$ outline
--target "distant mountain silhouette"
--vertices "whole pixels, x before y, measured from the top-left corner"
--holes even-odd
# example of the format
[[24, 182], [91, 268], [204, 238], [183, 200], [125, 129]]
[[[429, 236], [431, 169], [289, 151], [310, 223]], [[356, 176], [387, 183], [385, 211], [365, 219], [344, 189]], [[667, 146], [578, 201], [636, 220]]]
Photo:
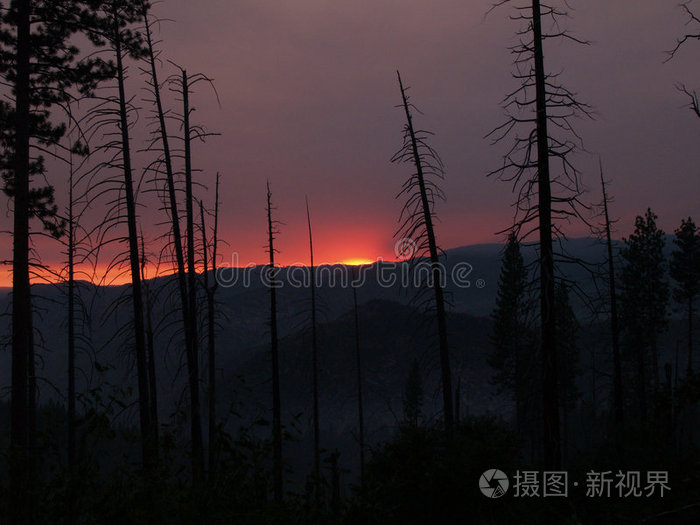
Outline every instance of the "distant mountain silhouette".
[[[438, 389], [435, 343], [429, 317], [414, 305], [415, 290], [381, 286], [373, 277], [382, 269], [398, 275], [406, 270], [406, 263], [377, 262], [368, 271], [366, 282], [358, 291], [362, 348], [367, 368], [367, 417], [377, 430], [393, 423], [386, 414], [400, 415], [400, 396], [412, 356], [418, 356], [426, 376], [426, 415], [437, 413]], [[269, 408], [268, 319], [268, 295], [262, 280], [263, 266], [238, 270], [240, 281], [232, 287], [220, 286], [216, 299], [221, 303], [217, 347], [222, 384], [222, 413], [226, 413], [231, 403], [245, 403], [241, 408], [246, 415], [262, 414]], [[489, 381], [490, 373], [484, 357], [488, 350], [489, 316], [494, 306], [503, 245], [483, 244], [452, 249], [445, 252], [448, 275], [458, 264], [470, 264], [469, 287], [458, 287], [447, 279], [452, 305], [448, 324], [456, 378], [462, 377], [464, 407], [478, 414], [494, 406]], [[350, 287], [329, 286], [325, 281], [318, 289], [322, 405], [326, 423], [340, 433], [354, 424], [354, 334], [351, 321], [352, 295]], [[99, 380], [90, 363], [94, 360], [106, 368], [103, 379], [122, 388], [134, 387], [133, 356], [117, 329], [131, 318], [128, 304], [120, 305], [128, 286], [100, 287], [85, 283], [79, 287], [92, 312], [84, 334], [92, 343], [92, 351], [78, 354], [78, 365], [83, 371], [78, 378], [78, 390], [85, 391]], [[310, 384], [309, 316], [308, 289], [294, 287], [281, 271], [282, 285], [278, 297], [282, 389], [286, 413], [308, 412]], [[173, 275], [150, 281], [150, 289], [161, 289], [153, 309], [160, 409], [166, 418], [181, 404], [185, 383], [184, 352], [175, 305], [176, 282]], [[35, 295], [38, 369], [43, 379], [39, 382], [40, 400], [61, 399], [66, 389], [66, 304], [63, 285], [37, 285], [32, 288]], [[571, 239], [562, 244], [567, 254], [594, 264], [604, 261], [605, 247], [593, 239]], [[568, 278], [578, 281], [584, 293], [595, 294], [595, 289], [586, 268], [569, 264], [562, 270]], [[9, 398], [10, 354], [6, 347], [0, 354], [0, 389]], [[9, 344], [10, 316], [0, 316], [0, 332]], [[0, 292], [0, 311], [10, 312], [9, 294]], [[535, 259], [535, 247], [523, 247], [526, 263]], [[583, 302], [574, 300], [581, 319], [584, 313]], [[242, 278], [246, 271], [251, 285], [242, 286]]]

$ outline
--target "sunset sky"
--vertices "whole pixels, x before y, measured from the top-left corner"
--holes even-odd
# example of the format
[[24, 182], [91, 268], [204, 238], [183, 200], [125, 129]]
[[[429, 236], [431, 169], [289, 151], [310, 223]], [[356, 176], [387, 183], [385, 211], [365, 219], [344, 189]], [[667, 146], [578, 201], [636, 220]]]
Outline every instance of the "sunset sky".
[[[220, 230], [223, 241], [221, 262], [230, 263], [236, 251], [239, 264], [266, 262], [265, 182], [269, 179], [280, 227], [278, 243], [280, 263], [308, 262], [304, 199], [308, 195], [313, 223], [317, 263], [356, 259], [393, 258], [393, 237], [402, 203], [394, 199], [411, 167], [390, 165], [389, 160], [401, 143], [402, 116], [395, 71], [399, 69], [421, 114], [416, 116], [418, 126], [435, 132], [432, 143], [446, 163], [445, 202], [438, 205], [437, 237], [444, 248], [503, 240], [494, 234], [512, 223], [511, 187], [485, 175], [498, 166], [509, 143], [492, 146], [484, 136], [505, 118], [499, 102], [514, 87], [511, 47], [520, 23], [509, 20], [513, 8], [504, 6], [486, 16], [491, 0], [370, 0], [201, 0], [168, 0], [155, 5], [154, 12], [166, 20], [160, 26], [162, 56], [214, 79], [221, 106], [211, 90], [201, 83], [193, 96], [194, 120], [221, 134], [193, 147], [193, 163], [203, 171], [199, 179], [212, 190], [216, 171], [222, 174]], [[700, 155], [700, 120], [684, 107], [686, 100], [673, 86], [680, 81], [700, 89], [700, 42], [690, 42], [673, 61], [664, 64], [665, 54], [687, 28], [685, 15], [672, 0], [572, 0], [572, 17], [563, 24], [592, 45], [546, 42], [546, 68], [562, 72], [561, 80], [594, 108], [596, 119], [577, 123], [587, 151], [574, 160], [583, 173], [589, 202], [599, 202], [598, 155], [602, 158], [615, 200], [611, 212], [619, 218], [617, 237], [629, 235], [634, 217], [650, 206], [660, 217], [660, 225], [670, 233], [689, 215], [700, 221], [699, 177]], [[155, 238], [162, 228], [148, 226], [163, 220], [144, 195], [141, 213], [147, 237]], [[41, 240], [41, 253], [47, 263], [58, 263], [61, 249]], [[136, 66], [132, 66], [131, 89], [144, 96]], [[6, 234], [0, 252], [0, 259], [11, 260], [11, 240]], [[0, 230], [12, 229], [9, 210], [0, 217]], [[588, 234], [581, 225], [567, 228], [573, 236]], [[214, 193], [200, 190], [199, 195], [211, 203]], [[66, 184], [51, 174], [49, 181]], [[10, 284], [6, 272], [0, 285]], [[162, 77], [172, 72], [165, 64]]]

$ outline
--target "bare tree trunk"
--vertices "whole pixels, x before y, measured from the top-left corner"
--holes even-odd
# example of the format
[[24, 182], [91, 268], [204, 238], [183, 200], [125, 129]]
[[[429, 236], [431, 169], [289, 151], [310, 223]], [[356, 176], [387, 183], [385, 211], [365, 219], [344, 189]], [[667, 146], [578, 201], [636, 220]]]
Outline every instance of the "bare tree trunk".
[[75, 433], [75, 316], [75, 295], [74, 262], [75, 247], [74, 234], [73, 199], [73, 175], [71, 171], [69, 194], [68, 229], [68, 445], [67, 454], [69, 466], [72, 472], [75, 462], [75, 442], [76, 438]]
[[15, 92], [16, 114], [15, 122], [14, 197], [12, 327], [12, 366], [10, 452], [10, 524], [20, 524], [28, 521], [23, 511], [27, 508], [28, 468], [29, 456], [27, 451], [28, 439], [28, 364], [31, 354], [32, 337], [31, 306], [29, 272], [29, 197], [30, 83], [30, 14], [31, 8], [29, 0], [19, 0], [17, 4], [17, 43]]
[[313, 424], [314, 448], [313, 469], [315, 501], [317, 506], [319, 504], [320, 494], [320, 436], [319, 411], [318, 359], [316, 315], [316, 294], [315, 271], [313, 253], [312, 233], [309, 207], [307, 198], [306, 205], [309, 239], [310, 261], [310, 272], [311, 310], [312, 346], [313, 400]]
[[126, 203], [129, 246], [129, 256], [132, 286], [132, 295], [136, 360], [137, 368], [139, 411], [142, 446], [142, 457], [144, 468], [152, 467], [156, 459], [157, 453], [154, 447], [154, 438], [150, 415], [148, 376], [145, 342], [143, 299], [140, 275], [140, 265], [136, 217], [136, 209], [132, 176], [131, 159], [122, 56], [122, 50], [120, 28], [115, 14], [114, 31], [119, 99], [119, 107], [122, 155], [123, 159], [124, 189]]
[[267, 187], [267, 208], [269, 264], [270, 308], [270, 324], [272, 375], [273, 413], [273, 483], [275, 500], [278, 504], [283, 502], [283, 476], [282, 453], [281, 410], [279, 366], [278, 336], [277, 321], [276, 272], [274, 256], [275, 252], [274, 245], [275, 231], [272, 216], [272, 210], [270, 184], [268, 180]]
[[157, 391], [157, 383], [155, 359], [154, 340], [152, 321], [151, 299], [148, 280], [146, 280], [145, 271], [147, 262], [146, 258], [143, 232], [141, 232], [141, 276], [143, 284], [145, 301], [146, 339], [148, 367], [149, 387], [149, 402], [151, 422], [153, 428], [154, 450], [159, 451], [159, 431], [158, 414]]
[[541, 13], [539, 0], [532, 0], [532, 23], [535, 70], [537, 154], [538, 186], [538, 204], [540, 259], [539, 263], [540, 273], [541, 343], [543, 397], [543, 434], [544, 468], [554, 470], [559, 469], [561, 464], [561, 447], [559, 421], [559, 399], [557, 385], [557, 347], [555, 336], [554, 281], [554, 266], [552, 242], [552, 198], [550, 180], [546, 80], [542, 42]]
[[189, 85], [186, 71], [182, 70], [183, 121], [185, 164], [187, 246], [188, 284], [188, 313], [190, 318], [191, 354], [188, 359], [191, 411], [192, 461], [193, 479], [197, 481], [202, 479], [204, 467], [203, 448], [199, 394], [199, 359], [197, 330], [196, 277], [194, 241], [193, 201], [191, 157], [191, 132], [189, 118], [190, 111], [189, 102]]
[[[151, 71], [151, 81], [159, 122], [159, 127], [166, 173], [170, 216], [172, 227], [174, 252], [176, 257], [177, 275], [185, 340], [188, 371], [188, 377], [192, 378], [192, 356], [197, 354], [193, 349], [193, 341], [197, 338], [193, 334], [189, 307], [182, 237], [180, 225], [174, 174], [164, 111], [160, 91], [160, 85], [158, 79], [153, 45], [148, 14], [148, 6], [144, 1], [143, 12], [145, 24], [147, 46], [149, 51], [148, 55]], [[192, 424], [191, 439], [195, 443], [196, 429]], [[191, 379], [189, 385], [191, 390], [192, 386]]]
[[443, 412], [445, 431], [448, 437], [452, 435], [454, 423], [453, 397], [446, 324], [446, 315], [441, 271], [436, 240], [433, 225], [430, 204], [427, 194], [423, 171], [423, 163], [420, 156], [415, 132], [413, 126], [411, 113], [400, 74], [397, 72], [411, 142], [420, 191], [425, 227], [428, 240], [430, 257], [438, 327], [439, 345], [443, 401]]
[[34, 339], [35, 335], [34, 330], [33, 320], [30, 320], [30, 343], [28, 359], [28, 373], [27, 428], [28, 472], [28, 478], [30, 481], [30, 491], [33, 489], [36, 476], [37, 463], [33, 459], [37, 453], [37, 393], [36, 359], [36, 355]]
[[608, 261], [609, 291], [611, 308], [610, 315], [611, 329], [613, 352], [613, 395], [614, 419], [617, 427], [616, 434], [619, 434], [620, 428], [623, 422], [622, 374], [621, 369], [619, 326], [618, 322], [617, 301], [615, 275], [611, 233], [608, 205], [608, 198], [601, 164], [601, 183], [602, 187]]
[[203, 275], [204, 281], [204, 286], [207, 302], [207, 317], [208, 335], [207, 339], [208, 347], [208, 390], [207, 394], [208, 408], [208, 458], [209, 480], [215, 479], [215, 471], [216, 455], [215, 451], [216, 443], [216, 412], [215, 408], [216, 392], [216, 369], [215, 354], [214, 331], [214, 310], [213, 297], [209, 289], [208, 269], [208, 249], [206, 233], [206, 225], [204, 217], [204, 210], [202, 202], [200, 200], [200, 216], [202, 232]]
[[218, 223], [219, 189], [219, 175], [217, 174], [216, 184], [213, 239], [212, 270], [214, 281], [210, 289], [209, 280], [208, 247], [203, 205], [200, 200], [200, 210], [203, 240], [203, 246], [204, 286], [207, 298], [208, 352], [208, 420], [209, 452], [208, 463], [210, 480], [215, 479], [218, 456], [216, 406], [216, 358], [215, 335], [215, 294], [218, 284], [216, 280], [216, 267]]
[[75, 479], [76, 429], [76, 400], [75, 377], [75, 279], [74, 269], [75, 247], [74, 203], [73, 192], [73, 168], [71, 160], [71, 170], [69, 184], [68, 231], [68, 357], [68, 423], [67, 456], [70, 477], [68, 499], [68, 523], [71, 525], [76, 522], [76, 497], [74, 483]]
[[365, 473], [365, 446], [364, 423], [363, 392], [362, 385], [363, 387], [362, 367], [359, 324], [359, 316], [357, 296], [357, 288], [353, 286], [354, 327], [355, 331], [355, 343], [357, 375], [357, 390], [358, 410], [359, 432], [360, 462], [360, 474], [361, 488], [364, 489]]

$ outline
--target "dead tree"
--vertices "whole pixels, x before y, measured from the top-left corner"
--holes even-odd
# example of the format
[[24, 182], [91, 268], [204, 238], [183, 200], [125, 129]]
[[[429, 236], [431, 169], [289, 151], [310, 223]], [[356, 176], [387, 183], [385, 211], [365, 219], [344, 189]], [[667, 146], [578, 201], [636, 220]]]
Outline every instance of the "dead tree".
[[615, 434], [619, 433], [623, 420], [622, 374], [621, 367], [619, 321], [617, 307], [617, 298], [615, 276], [614, 259], [611, 234], [611, 224], [608, 207], [609, 202], [601, 162], [600, 172], [603, 200], [608, 266], [609, 292], [610, 304], [610, 324], [612, 340], [613, 358], [613, 396], [614, 418], [617, 429]]
[[202, 436], [202, 428], [199, 398], [199, 354], [197, 330], [197, 272], [195, 268], [194, 241], [194, 221], [192, 183], [192, 155], [191, 151], [192, 133], [190, 126], [190, 107], [189, 102], [190, 86], [186, 71], [181, 68], [182, 80], [181, 89], [183, 109], [182, 116], [182, 128], [185, 157], [185, 202], [187, 266], [187, 310], [190, 320], [190, 346], [187, 358], [190, 398], [190, 431], [192, 442], [192, 477], [195, 482], [201, 480], [204, 470], [204, 454]]
[[439, 351], [443, 400], [443, 416], [446, 435], [451, 436], [454, 424], [453, 396], [446, 322], [446, 314], [443, 284], [443, 270], [439, 258], [440, 249], [437, 244], [433, 223], [435, 198], [444, 198], [442, 192], [431, 178], [444, 179], [444, 169], [438, 153], [427, 142], [428, 131], [414, 129], [412, 111], [413, 106], [410, 102], [398, 71], [398, 79], [406, 121], [404, 127], [403, 144], [399, 151], [391, 158], [392, 162], [413, 164], [415, 171], [403, 185], [399, 196], [406, 199], [401, 215], [402, 224], [397, 234], [416, 242], [416, 248], [410, 256], [428, 256], [431, 267], [432, 286], [438, 329]]
[[[61, 241], [65, 247], [66, 265], [56, 277], [56, 283], [60, 283], [60, 292], [65, 294], [68, 308], [66, 317], [67, 329], [67, 426], [66, 455], [70, 477], [67, 492], [67, 523], [72, 524], [78, 522], [77, 494], [78, 472], [77, 444], [76, 446], [78, 420], [76, 411], [77, 391], [76, 384], [77, 354], [80, 350], [88, 351], [90, 342], [84, 330], [90, 316], [90, 309], [79, 292], [77, 276], [83, 276], [87, 282], [93, 281], [97, 260], [90, 245], [93, 232], [99, 228], [86, 229], [83, 224], [83, 216], [90, 207], [90, 202], [87, 197], [90, 191], [80, 192], [81, 184], [84, 180], [85, 165], [89, 164], [90, 156], [89, 147], [83, 141], [84, 137], [78, 123], [68, 122], [66, 126], [72, 128], [68, 138], [72, 141], [72, 133], [77, 132], [81, 138], [73, 143], [68, 152], [67, 163], [69, 168], [67, 209], [65, 214], [66, 238]], [[76, 165], [75, 158], [82, 159]]]
[[278, 222], [272, 219], [272, 208], [270, 184], [268, 180], [267, 185], [267, 213], [269, 262], [267, 279], [270, 290], [270, 346], [272, 370], [272, 397], [273, 415], [272, 428], [273, 450], [273, 483], [275, 500], [278, 504], [283, 502], [283, 475], [282, 452], [281, 410], [279, 360], [277, 316], [277, 299], [276, 292], [278, 285], [276, 279], [275, 254], [274, 241], [278, 232], [277, 228]]
[[[567, 158], [576, 149], [579, 138], [572, 126], [572, 119], [581, 115], [589, 115], [589, 107], [578, 101], [576, 95], [558, 82], [558, 75], [549, 73], [545, 70], [543, 44], [547, 39], [558, 38], [585, 43], [559, 27], [560, 18], [567, 15], [564, 10], [534, 1], [517, 5], [512, 19], [524, 22], [525, 26], [518, 31], [519, 43], [510, 49], [514, 57], [515, 71], [512, 75], [521, 85], [505, 97], [503, 104], [508, 114], [506, 122], [493, 130], [489, 135], [496, 143], [508, 136], [514, 136], [513, 145], [505, 155], [503, 165], [492, 173], [513, 186], [516, 196], [514, 225], [511, 229], [520, 240], [536, 233], [538, 237], [539, 256], [537, 260], [541, 334], [540, 347], [542, 370], [542, 410], [544, 466], [551, 469], [559, 468], [561, 461], [557, 359], [555, 296], [555, 262], [553, 246], [554, 235], [564, 237], [555, 220], [583, 219], [578, 210], [587, 207], [579, 200], [582, 193], [579, 173]], [[550, 159], [560, 161], [562, 173], [552, 175]], [[552, 32], [543, 31], [543, 18], [550, 19], [554, 28]], [[494, 7], [509, 3], [511, 0], [501, 0]]]
[[365, 471], [365, 443], [364, 420], [363, 393], [363, 382], [359, 322], [359, 314], [357, 296], [357, 287], [353, 282], [353, 303], [354, 321], [355, 343], [357, 390], [358, 414], [360, 461], [360, 487], [364, 489]]
[[150, 468], [156, 460], [157, 456], [150, 409], [148, 378], [148, 362], [146, 351], [143, 298], [140, 263], [135, 194], [132, 171], [127, 100], [125, 89], [125, 70], [123, 62], [124, 54], [131, 51], [124, 47], [122, 30], [123, 16], [133, 16], [133, 13], [121, 13], [117, 2], [114, 2], [113, 13], [113, 31], [111, 38], [116, 60], [117, 72], [119, 116], [120, 144], [124, 182], [124, 193], [126, 205], [130, 270], [131, 274], [131, 284], [137, 376], [143, 465]]
[[149, 389], [149, 402], [151, 422], [153, 429], [154, 449], [159, 451], [159, 426], [157, 394], [157, 379], [155, 359], [154, 334], [152, 315], [152, 294], [150, 288], [150, 284], [146, 277], [146, 270], [148, 262], [146, 256], [144, 235], [142, 230], [140, 234], [141, 248], [141, 278], [143, 285], [144, 296], [145, 332], [148, 367]]
[[74, 213], [74, 192], [73, 169], [71, 164], [69, 187], [68, 224], [68, 239], [67, 243], [68, 255], [68, 404], [68, 432], [67, 453], [69, 468], [72, 473], [75, 466], [76, 436], [75, 432], [76, 422], [76, 415], [75, 366], [75, 280], [74, 276], [75, 242]]
[[[90, 264], [95, 268], [96, 260], [89, 261], [92, 255], [89, 245], [91, 233], [82, 227], [81, 219], [90, 204], [86, 199], [86, 194], [79, 193], [76, 197], [76, 191], [82, 179], [78, 172], [88, 160], [89, 152], [88, 147], [78, 140], [73, 146], [69, 154], [68, 162], [70, 171], [69, 175], [67, 215], [66, 220], [66, 237], [65, 242], [67, 261], [67, 281], [65, 281], [68, 307], [67, 312], [67, 375], [68, 381], [67, 404], [67, 456], [69, 469], [73, 474], [76, 464], [76, 427], [77, 423], [76, 406], [76, 354], [80, 336], [77, 332], [78, 320], [75, 315], [78, 307], [84, 312], [85, 306], [79, 297], [76, 279], [76, 266]], [[76, 154], [83, 157], [83, 161], [76, 167], [73, 160]], [[82, 273], [89, 279], [91, 275], [78, 267], [78, 273]]]
[[[693, 12], [690, 7], [690, 2], [686, 2], [679, 5], [685, 12], [688, 18], [687, 25], [692, 25], [695, 31], [686, 33], [678, 39], [673, 49], [667, 53], [668, 55], [666, 62], [674, 58], [674, 57], [687, 42], [693, 40], [700, 40], [700, 17]], [[700, 119], [700, 105], [697, 92], [696, 90], [687, 88], [684, 83], [680, 83], [675, 87], [689, 99], [688, 108]]]
[[76, 468], [76, 391], [75, 374], [76, 370], [75, 359], [76, 352], [75, 319], [75, 257], [76, 249], [74, 208], [75, 204], [74, 193], [74, 170], [71, 156], [69, 185], [67, 231], [68, 237], [67, 241], [68, 277], [67, 291], [68, 297], [68, 316], [67, 320], [68, 344], [68, 366], [67, 370], [68, 380], [67, 405], [67, 451], [68, 467], [70, 475], [70, 483], [67, 498], [68, 516], [67, 520], [70, 525], [76, 523], [76, 495], [73, 484]]
[[[101, 247], [111, 242], [124, 242], [127, 246], [127, 254], [120, 253], [110, 265], [110, 269], [123, 265], [127, 266], [132, 286], [129, 291], [132, 315], [133, 331], [130, 335], [136, 362], [139, 422], [141, 434], [143, 466], [148, 470], [157, 462], [156, 440], [151, 415], [149, 376], [142, 280], [136, 197], [137, 189], [133, 173], [130, 128], [136, 109], [132, 104], [133, 98], [127, 96], [126, 83], [128, 68], [125, 61], [128, 57], [138, 61], [144, 54], [140, 32], [133, 30], [132, 25], [139, 17], [135, 2], [113, 0], [100, 5], [105, 22], [97, 29], [99, 36], [107, 42], [114, 57], [116, 86], [108, 94], [95, 96], [98, 104], [87, 113], [85, 131], [90, 142], [93, 136], [101, 134], [105, 141], [94, 149], [108, 156], [94, 167], [91, 175], [87, 176], [90, 191], [99, 195], [109, 194], [113, 196], [108, 203], [108, 212], [101, 223], [97, 246]], [[108, 239], [110, 232], [126, 225], [126, 234], [114, 239]]]
[[307, 220], [309, 239], [310, 263], [310, 282], [311, 316], [312, 354], [313, 401], [313, 481], [314, 493], [316, 505], [319, 505], [320, 495], [320, 436], [319, 411], [318, 357], [317, 330], [316, 307], [316, 275], [314, 263], [314, 256], [311, 224], [309, 206], [307, 198], [306, 203]]
[[208, 424], [209, 449], [208, 463], [210, 481], [216, 477], [216, 467], [218, 459], [218, 438], [216, 410], [216, 358], [215, 331], [216, 323], [215, 296], [218, 285], [216, 277], [216, 265], [218, 241], [219, 180], [220, 176], [217, 172], [215, 196], [214, 219], [212, 246], [212, 260], [211, 265], [213, 281], [210, 287], [209, 280], [209, 268], [208, 255], [209, 245], [207, 241], [206, 228], [203, 205], [200, 200], [200, 211], [203, 242], [203, 268], [204, 288], [207, 304], [207, 332], [208, 354]]
[[188, 313], [190, 317], [191, 343], [191, 354], [189, 358], [191, 408], [192, 434], [193, 475], [195, 480], [201, 478], [203, 471], [203, 448], [201, 430], [199, 394], [199, 381], [198, 362], [199, 358], [197, 328], [197, 286], [195, 263], [192, 178], [191, 147], [192, 134], [190, 123], [189, 91], [190, 87], [187, 73], [183, 68], [182, 72], [182, 84], [183, 120], [182, 125], [185, 161], [185, 189], [187, 272], [188, 282]]
[[[156, 145], [159, 141], [162, 154], [162, 162], [165, 168], [166, 182], [168, 199], [167, 210], [170, 217], [173, 249], [175, 254], [176, 270], [185, 343], [185, 351], [188, 369], [189, 387], [192, 392], [196, 391], [197, 387], [193, 382], [193, 377], [198, 377], [197, 372], [191, 368], [196, 364], [192, 356], [197, 356], [196, 343], [196, 326], [192, 323], [193, 317], [190, 311], [191, 302], [189, 297], [179, 213], [174, 169], [166, 118], [161, 95], [161, 85], [158, 78], [156, 63], [158, 56], [154, 45], [149, 14], [149, 6], [147, 2], [143, 2], [141, 7], [145, 30], [149, 79], [148, 84], [152, 93], [158, 125], [150, 145], [150, 149], [156, 149]], [[202, 464], [195, 466], [198, 457], [193, 450], [201, 448], [196, 444], [201, 442], [201, 426], [194, 417], [191, 421], [191, 431], [193, 471], [193, 476], [203, 468]], [[195, 401], [199, 396], [190, 396], [190, 408], [191, 414], [197, 413]]]
[[197, 325], [198, 316], [197, 299], [197, 282], [194, 231], [194, 188], [192, 158], [192, 140], [204, 141], [206, 137], [214, 134], [205, 132], [201, 126], [192, 125], [190, 119], [193, 109], [190, 105], [190, 96], [193, 86], [202, 81], [209, 83], [213, 87], [212, 80], [200, 73], [189, 75], [185, 69], [171, 62], [180, 71], [179, 75], [172, 75], [169, 80], [172, 91], [179, 97], [179, 101], [182, 105], [182, 113], [176, 116], [181, 128], [184, 160], [186, 232], [186, 241], [187, 311], [190, 336], [186, 351], [190, 405], [192, 468], [193, 481], [197, 483], [202, 479], [204, 471], [204, 458], [201, 419], [201, 408], [199, 390], [199, 344]]

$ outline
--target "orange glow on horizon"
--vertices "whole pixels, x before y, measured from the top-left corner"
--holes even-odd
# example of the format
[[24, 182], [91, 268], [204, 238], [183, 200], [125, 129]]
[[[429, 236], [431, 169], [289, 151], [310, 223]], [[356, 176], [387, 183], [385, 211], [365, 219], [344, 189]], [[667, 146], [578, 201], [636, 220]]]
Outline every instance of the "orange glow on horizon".
[[[101, 265], [96, 269], [76, 266], [76, 281], [90, 282], [102, 286], [119, 286], [130, 284], [131, 278], [128, 267], [113, 268], [107, 273], [107, 267]], [[37, 268], [32, 268], [30, 276], [31, 285], [67, 282], [67, 270], [56, 274], [49, 269], [43, 271]], [[335, 264], [354, 266], [370, 265], [382, 259], [381, 257], [374, 259], [359, 257], [351, 257], [338, 260], [337, 257], [334, 263], [330, 263], [326, 261], [315, 261], [316, 266]], [[146, 280], [158, 277], [164, 277], [174, 274], [175, 268], [159, 269], [154, 265], [147, 265], [145, 273]], [[12, 274], [11, 265], [7, 265], [4, 269], [0, 269], [0, 291], [12, 288]], [[295, 262], [283, 262], [280, 267], [295, 266], [305, 266], [309, 263]], [[267, 263], [248, 263], [248, 265], [264, 265]], [[229, 266], [225, 264], [220, 261], [219, 268]], [[238, 267], [244, 267], [248, 266], [239, 262]], [[196, 270], [201, 271], [202, 267]]]
[[377, 261], [371, 259], [363, 258], [350, 258], [339, 261], [339, 264], [350, 266], [358, 266], [372, 264]]
[[[131, 276], [128, 266], [121, 266], [109, 268], [105, 265], [99, 264], [96, 269], [88, 265], [75, 265], [75, 281], [88, 282], [96, 285], [105, 286], [120, 286], [131, 283]], [[46, 268], [34, 267], [30, 268], [30, 281], [32, 285], [68, 282], [68, 273], [66, 269], [59, 269], [55, 267], [47, 266]], [[152, 279], [158, 277], [163, 277], [174, 273], [175, 269], [158, 268], [154, 265], [147, 265], [145, 269], [145, 279]], [[0, 289], [7, 288], [12, 288], [12, 267], [10, 263], [4, 269], [0, 269]]]

